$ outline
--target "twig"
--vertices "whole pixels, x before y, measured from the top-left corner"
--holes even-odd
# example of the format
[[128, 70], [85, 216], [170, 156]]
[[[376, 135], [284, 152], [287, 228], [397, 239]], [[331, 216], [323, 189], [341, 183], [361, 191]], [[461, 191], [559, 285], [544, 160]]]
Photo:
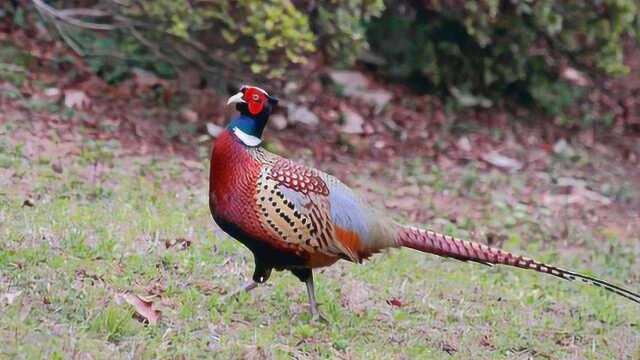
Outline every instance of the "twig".
[[133, 37], [135, 38], [142, 44], [148, 48], [159, 58], [166, 61], [174, 67], [174, 71], [179, 64], [176, 60], [169, 57], [162, 53], [159, 47], [148, 40], [139, 32], [132, 25], [128, 29]]
[[89, 8], [71, 8], [73, 9], [56, 10], [61, 16], [66, 17], [74, 17], [78, 16], [83, 17], [91, 17], [95, 18], [110, 17], [113, 15], [102, 10]]
[[122, 6], [128, 7], [132, 5], [132, 3], [130, 1], [126, 0], [110, 0], [113, 2], [117, 5]]
[[[33, 3], [37, 10], [43, 15], [45, 14], [49, 16], [74, 26], [87, 29], [109, 31], [117, 29], [116, 25], [106, 24], [102, 24], [86, 22], [75, 18], [69, 15], [75, 13], [89, 12], [96, 14], [100, 10], [86, 9], [80, 9], [58, 10], [52, 7], [40, 0], [32, 0]], [[96, 16], [101, 18], [103, 14], [101, 11], [101, 16]], [[92, 14], [87, 16], [93, 16]]]
[[82, 57], [85, 55], [83, 50], [80, 44], [79, 44], [68, 34], [66, 32], [58, 22], [54, 20], [53, 23], [62, 38], [67, 45], [77, 54]]

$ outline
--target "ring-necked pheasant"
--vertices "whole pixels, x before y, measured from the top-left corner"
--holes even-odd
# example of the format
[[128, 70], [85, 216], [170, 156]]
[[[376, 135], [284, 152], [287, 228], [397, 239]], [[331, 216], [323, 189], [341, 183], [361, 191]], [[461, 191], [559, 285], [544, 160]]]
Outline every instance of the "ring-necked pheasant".
[[244, 86], [226, 104], [235, 104], [240, 113], [217, 139], [212, 151], [210, 175], [209, 204], [214, 220], [228, 234], [241, 242], [253, 252], [255, 260], [255, 271], [251, 281], [228, 296], [232, 296], [241, 291], [249, 291], [268, 279], [272, 270], [289, 270], [306, 284], [311, 312], [314, 318], [320, 317], [314, 293], [312, 269], [331, 265], [341, 259], [359, 263], [383, 249], [395, 247], [406, 247], [441, 256], [486, 264], [503, 264], [549, 274], [567, 280], [580, 280], [605, 289], [640, 304], [640, 295], [602, 280], [563, 269], [481, 244], [457, 239], [428, 230], [401, 225], [373, 209], [336, 178], [318, 170], [301, 165], [267, 151], [261, 147], [263, 130], [272, 111], [278, 100], [258, 87]]

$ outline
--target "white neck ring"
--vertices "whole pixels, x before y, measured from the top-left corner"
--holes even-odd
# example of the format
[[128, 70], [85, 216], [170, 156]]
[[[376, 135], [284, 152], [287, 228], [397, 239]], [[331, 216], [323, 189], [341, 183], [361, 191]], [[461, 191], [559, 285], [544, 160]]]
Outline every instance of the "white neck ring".
[[262, 141], [260, 138], [250, 135], [244, 132], [240, 129], [234, 126], [233, 131], [233, 132], [238, 139], [244, 144], [248, 146], [253, 147], [260, 145]]

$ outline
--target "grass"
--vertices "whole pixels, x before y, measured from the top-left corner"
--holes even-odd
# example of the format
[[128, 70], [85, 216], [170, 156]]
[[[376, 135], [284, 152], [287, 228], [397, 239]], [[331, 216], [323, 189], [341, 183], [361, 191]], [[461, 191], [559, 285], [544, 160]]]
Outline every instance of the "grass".
[[[118, 144], [100, 146], [88, 141], [77, 154], [68, 158], [62, 173], [55, 171], [47, 154], [25, 155], [24, 148], [6, 139], [0, 143], [0, 309], [0, 358], [40, 358], [63, 359], [87, 356], [94, 358], [353, 358], [514, 359], [523, 358], [628, 359], [640, 357], [637, 305], [591, 288], [516, 269], [486, 267], [440, 259], [404, 249], [377, 256], [363, 266], [342, 262], [316, 273], [318, 296], [330, 325], [309, 322], [304, 285], [288, 273], [275, 273], [267, 284], [226, 304], [219, 304], [221, 294], [236, 287], [250, 276], [253, 264], [249, 251], [216, 229], [208, 212], [205, 159], [202, 167], [186, 167], [180, 158], [111, 156]], [[542, 260], [583, 271], [587, 269], [607, 279], [640, 279], [638, 237], [623, 240], [620, 233], [605, 227], [573, 223], [564, 242], [549, 244], [556, 214], [522, 205], [503, 195], [506, 187], [518, 197], [532, 179], [464, 166], [452, 180], [442, 170], [413, 161], [401, 165], [405, 182], [484, 205], [455, 224], [442, 217], [433, 221], [440, 230], [467, 236], [478, 230], [500, 230], [508, 249], [528, 253]], [[151, 298], [163, 314], [158, 325], [150, 326], [136, 320], [132, 306], [116, 301], [116, 294], [127, 291]], [[380, 176], [377, 184], [365, 174], [352, 180], [371, 185], [375, 194], [395, 195], [383, 184], [394, 174]], [[424, 207], [438, 213], [447, 211], [425, 196]], [[165, 246], [179, 239], [192, 241], [185, 249]], [[4, 124], [3, 134], [10, 132], [15, 124]], [[397, 299], [402, 306], [389, 305], [390, 299]]]

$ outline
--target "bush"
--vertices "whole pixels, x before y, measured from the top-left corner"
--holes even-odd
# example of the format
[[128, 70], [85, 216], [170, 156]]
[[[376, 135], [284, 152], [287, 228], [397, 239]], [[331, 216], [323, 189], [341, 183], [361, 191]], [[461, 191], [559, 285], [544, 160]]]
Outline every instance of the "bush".
[[[117, 81], [126, 73], [124, 69], [134, 66], [145, 68], [167, 76], [175, 72], [166, 69], [168, 64], [173, 70], [188, 66], [199, 68], [217, 83], [230, 79], [240, 81], [273, 79], [294, 76], [291, 71], [297, 69], [320, 47], [328, 62], [338, 59], [343, 63], [351, 63], [360, 49], [366, 48], [364, 20], [380, 14], [384, 6], [383, 0], [315, 1], [300, 1], [278, 0], [269, 1], [251, 0], [232, 2], [221, 0], [196, 1], [184, 0], [141, 0], [134, 2], [105, 1], [96, 1], [91, 9], [101, 11], [104, 16], [92, 18], [93, 22], [107, 22], [117, 28], [107, 32], [87, 31], [67, 23], [61, 31], [62, 37], [76, 49], [91, 57], [90, 62], [93, 68], [108, 80]], [[40, 9], [41, 13], [52, 23], [60, 26], [61, 20]], [[60, 11], [66, 3], [69, 11], [69, 1], [58, 1], [56, 10]], [[87, 3], [77, 0], [75, 6]]]
[[318, 47], [322, 50], [327, 60], [346, 66], [353, 64], [359, 54], [368, 49], [366, 38], [366, 25], [372, 18], [380, 16], [385, 7], [383, 0], [346, 0], [344, 1], [323, 1], [311, 2], [314, 6], [310, 16], [313, 30], [317, 38]]
[[[390, 3], [383, 15], [370, 23], [367, 35], [373, 50], [387, 61], [380, 71], [385, 75], [398, 80], [409, 81], [426, 90], [465, 99], [488, 98], [499, 101], [506, 96], [530, 103], [536, 103], [549, 112], [555, 112], [571, 101], [569, 85], [557, 81], [560, 67], [567, 65], [611, 75], [625, 74], [628, 70], [623, 63], [623, 44], [625, 36], [638, 36], [640, 29], [639, 9], [636, 0], [569, 1], [535, 0], [443, 0], [435, 1]], [[479, 103], [489, 104], [485, 101], [469, 101], [473, 105]], [[563, 96], [555, 97], [554, 91]]]
[[370, 47], [381, 74], [390, 78], [416, 85], [419, 89], [445, 96], [453, 96], [462, 106], [489, 106], [506, 98], [516, 99], [526, 104], [534, 104], [554, 115], [559, 114], [581, 94], [574, 86], [558, 79], [560, 70], [569, 65], [594, 74], [620, 75], [628, 71], [623, 62], [623, 43], [627, 37], [640, 37], [640, 9], [635, 0], [587, 0], [565, 1], [543, 0], [465, 0], [389, 1], [385, 10], [384, 0], [308, 0], [236, 1], [147, 0], [127, 1], [91, 0], [50, 2], [58, 7], [90, 6], [91, 11], [66, 11], [87, 22], [112, 24], [114, 30], [99, 32], [86, 30], [40, 10], [74, 49], [90, 57], [90, 66], [109, 81], [120, 81], [132, 66], [141, 67], [169, 77], [182, 67], [198, 68], [214, 85], [224, 86], [229, 79], [235, 82], [265, 82], [280, 78], [295, 80], [301, 65], [317, 52], [322, 53], [326, 64], [349, 66]]
[[220, 62], [248, 66], [252, 72], [274, 77], [283, 75], [287, 62], [298, 64], [304, 62], [306, 54], [314, 50], [314, 36], [309, 27], [308, 18], [288, 1], [284, 0], [268, 2], [257, 0], [233, 2], [221, 1], [194, 2], [186, 0], [142, 0], [139, 8], [128, 8], [124, 10], [127, 16], [147, 22], [151, 21], [161, 25], [151, 30], [157, 34], [170, 34], [177, 42], [181, 40], [191, 45], [195, 40], [205, 52], [210, 52]]

